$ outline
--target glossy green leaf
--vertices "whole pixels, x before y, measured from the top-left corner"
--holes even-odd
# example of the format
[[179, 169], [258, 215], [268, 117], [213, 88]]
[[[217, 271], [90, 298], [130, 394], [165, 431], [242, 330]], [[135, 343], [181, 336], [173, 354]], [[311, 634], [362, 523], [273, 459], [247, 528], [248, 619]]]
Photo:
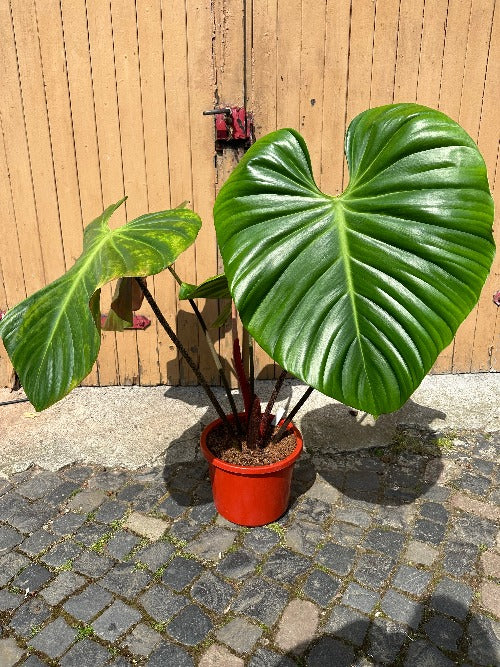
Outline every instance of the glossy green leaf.
[[217, 236], [230, 289], [244, 324], [257, 341], [283, 368], [326, 394], [352, 406], [376, 415], [397, 409], [408, 399], [477, 301], [495, 252], [492, 234], [493, 209], [484, 162], [474, 142], [463, 129], [442, 113], [415, 104], [397, 104], [368, 110], [354, 119], [346, 135], [346, 152], [351, 179], [345, 192], [335, 198], [322, 193], [315, 184], [305, 141], [294, 130], [279, 130], [259, 140], [245, 155], [220, 192], [214, 210]]
[[179, 299], [183, 300], [199, 298], [219, 299], [226, 298], [232, 298], [229, 290], [226, 276], [222, 274], [207, 279], [198, 286], [183, 282], [179, 291]]
[[111, 230], [108, 225], [109, 218], [123, 200], [108, 208], [85, 229], [82, 255], [67, 273], [11, 309], [0, 323], [0, 334], [28, 397], [37, 410], [41, 410], [61, 399], [89, 373], [97, 357], [100, 345], [100, 315], [99, 288], [110, 280], [126, 276], [148, 276], [159, 272], [174, 262], [178, 255], [193, 243], [201, 226], [199, 216], [185, 208], [144, 215], [117, 229]]

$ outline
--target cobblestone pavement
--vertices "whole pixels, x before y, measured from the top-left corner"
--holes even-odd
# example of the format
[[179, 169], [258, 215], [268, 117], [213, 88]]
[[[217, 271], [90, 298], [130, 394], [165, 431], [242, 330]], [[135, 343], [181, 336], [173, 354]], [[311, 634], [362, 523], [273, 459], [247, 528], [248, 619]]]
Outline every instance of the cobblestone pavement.
[[500, 554], [498, 538], [499, 500], [497, 460], [500, 434], [463, 433], [438, 436], [406, 427], [388, 448], [325, 456], [315, 452], [305, 454], [297, 466], [291, 508], [275, 525], [245, 530], [218, 517], [212, 503], [206, 467], [202, 460], [132, 471], [75, 464], [54, 473], [34, 467], [0, 481], [0, 665], [84, 667], [141, 665], [173, 667], [235, 667], [379, 665], [431, 666], [500, 664]]

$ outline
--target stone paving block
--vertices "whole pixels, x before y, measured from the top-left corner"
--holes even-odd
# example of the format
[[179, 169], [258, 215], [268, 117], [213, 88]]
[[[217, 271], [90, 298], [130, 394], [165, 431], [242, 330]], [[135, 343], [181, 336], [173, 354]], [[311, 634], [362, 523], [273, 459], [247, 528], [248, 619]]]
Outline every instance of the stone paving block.
[[475, 515], [482, 518], [500, 520], [500, 508], [491, 503], [482, 502], [463, 493], [457, 492], [451, 497], [451, 505], [461, 510]]
[[195, 601], [217, 613], [222, 614], [229, 609], [229, 605], [236, 594], [232, 586], [210, 572], [204, 572], [191, 588], [191, 595]]
[[86, 550], [73, 561], [73, 568], [76, 572], [95, 578], [103, 575], [113, 566], [113, 561], [108, 557], [89, 550]]
[[8, 626], [13, 629], [17, 634], [23, 637], [29, 637], [33, 627], [37, 627], [43, 624], [51, 614], [51, 610], [47, 604], [37, 596], [36, 598], [28, 598], [24, 603], [14, 614]]
[[[154, 506], [157, 512], [159, 507], [155, 507], [167, 492], [164, 483], [152, 485], [144, 489], [131, 503], [134, 510], [138, 512], [148, 513]], [[188, 506], [191, 499], [189, 497]], [[187, 510], [185, 506], [183, 510]]]
[[52, 567], [59, 567], [68, 561], [74, 560], [82, 551], [82, 547], [71, 541], [65, 541], [55, 546], [40, 558], [44, 563]]
[[162, 623], [170, 620], [173, 616], [187, 605], [190, 601], [185, 596], [174, 593], [162, 585], [154, 585], [141, 596], [138, 601], [150, 616], [157, 622]]
[[429, 566], [433, 564], [438, 555], [438, 550], [423, 542], [416, 540], [411, 540], [408, 545], [406, 553], [406, 559], [412, 562]]
[[478, 553], [478, 547], [474, 545], [462, 542], [448, 542], [443, 560], [443, 569], [447, 572], [458, 577], [466, 574], [470, 574], [474, 572]]
[[324, 626], [324, 631], [345, 639], [354, 644], [360, 646], [363, 642], [370, 623], [369, 618], [354, 610], [341, 605], [336, 605], [333, 609]]
[[126, 483], [129, 475], [128, 471], [117, 469], [106, 469], [96, 474], [88, 481], [88, 489], [100, 489], [106, 491], [117, 491]]
[[215, 526], [206, 530], [198, 537], [189, 543], [186, 549], [195, 554], [201, 558], [214, 561], [218, 561], [221, 555], [233, 545], [236, 535], [234, 531], [224, 528]]
[[172, 561], [168, 567], [165, 570], [162, 576], [162, 581], [175, 591], [180, 591], [193, 581], [194, 578], [199, 575], [203, 568], [201, 564], [193, 560], [179, 556], [177, 556]]
[[413, 534], [416, 539], [423, 542], [427, 542], [434, 545], [439, 545], [443, 541], [446, 528], [444, 524], [437, 523], [426, 519], [418, 519], [415, 523]]
[[244, 539], [244, 546], [249, 548], [259, 554], [265, 554], [280, 542], [280, 536], [274, 531], [264, 527], [258, 527], [247, 533]]
[[0, 554], [7, 552], [15, 546], [19, 544], [23, 541], [24, 537], [21, 533], [16, 530], [15, 529], [5, 525], [0, 525]]
[[[368, 630], [368, 653], [376, 665], [382, 664], [393, 665], [398, 657], [402, 647], [407, 637], [407, 628], [397, 623], [381, 618], [375, 618]], [[413, 667], [417, 667], [416, 663]]]
[[331, 667], [335, 664], [335, 667], [351, 667], [354, 661], [354, 651], [339, 640], [329, 637], [323, 637], [316, 643], [310, 651], [307, 658], [307, 667]]
[[70, 535], [77, 531], [82, 525], [86, 519], [85, 515], [74, 512], [66, 512], [52, 521], [50, 527], [53, 532], [61, 536]]
[[26, 567], [30, 564], [30, 560], [24, 556], [15, 552], [9, 552], [0, 557], [0, 586], [4, 585], [22, 569]]
[[216, 634], [217, 639], [228, 645], [232, 649], [239, 653], [249, 653], [260, 638], [263, 632], [261, 628], [238, 616], [222, 627]]
[[410, 644], [404, 666], [405, 667], [414, 667], [417, 665], [420, 667], [454, 667], [456, 663], [447, 658], [442, 652], [431, 644], [423, 640], [418, 640]]
[[169, 535], [180, 540], [188, 542], [194, 539], [201, 530], [202, 526], [190, 517], [186, 517], [184, 518], [180, 518], [174, 521], [169, 531]]
[[33, 655], [31, 655], [22, 663], [22, 667], [48, 667], [48, 663], [45, 662], [41, 660], [37, 656]]
[[317, 607], [313, 603], [304, 600], [294, 599], [288, 605], [285, 609], [278, 625], [274, 641], [277, 647], [284, 651], [300, 654], [305, 652], [316, 633], [319, 621], [319, 612]]
[[123, 563], [119, 563], [112, 568], [99, 582], [100, 585], [117, 594], [130, 600], [135, 599], [140, 592], [145, 589], [151, 580], [151, 575], [147, 572], [143, 570], [137, 570], [131, 565]]
[[342, 575], [346, 575], [350, 571], [353, 564], [356, 553], [354, 549], [332, 543], [328, 543], [319, 550], [316, 557], [319, 562], [336, 573]]
[[217, 565], [217, 570], [226, 577], [237, 580], [241, 580], [253, 572], [258, 563], [257, 558], [246, 550], [242, 549], [227, 554]]
[[95, 515], [96, 520], [108, 524], [114, 521], [118, 521], [123, 518], [128, 508], [126, 503], [115, 500], [109, 500], [102, 503], [98, 508]]
[[19, 546], [18, 549], [31, 556], [37, 555], [46, 549], [57, 541], [58, 537], [55, 536], [43, 529], [40, 530], [27, 537]]
[[488, 547], [492, 546], [495, 542], [497, 534], [497, 524], [493, 521], [475, 516], [471, 514], [465, 514], [453, 519], [453, 534], [457, 541], [461, 541], [473, 544], [479, 547], [485, 545]]
[[70, 499], [66, 505], [68, 509], [73, 510], [87, 514], [94, 511], [107, 498], [107, 494], [101, 490], [95, 489], [93, 490], [83, 490]]
[[60, 667], [103, 667], [108, 661], [110, 657], [108, 650], [99, 644], [85, 637], [83, 640], [77, 642], [60, 660]]
[[451, 619], [438, 615], [432, 617], [424, 624], [423, 628], [431, 641], [441, 649], [449, 651], [456, 652], [458, 648], [458, 644], [463, 634], [463, 627]]
[[158, 511], [173, 519], [178, 517], [186, 511], [190, 504], [190, 496], [187, 494], [183, 494], [177, 491], [174, 495], [170, 495], [161, 502], [158, 506]]
[[354, 572], [354, 576], [359, 582], [372, 587], [377, 587], [382, 585], [388, 578], [395, 564], [394, 560], [386, 556], [371, 553], [361, 554], [356, 568]]
[[370, 613], [378, 602], [380, 598], [378, 594], [363, 587], [352, 581], [348, 586], [342, 598], [342, 603], [366, 613]]
[[367, 549], [378, 551], [390, 557], [397, 557], [399, 554], [405, 542], [405, 535], [401, 533], [392, 530], [374, 529], [367, 534], [362, 545]]
[[329, 533], [332, 541], [345, 546], [354, 547], [358, 545], [361, 541], [364, 530], [362, 527], [345, 523], [335, 522], [330, 526]]
[[8, 521], [10, 518], [16, 511], [21, 510], [26, 506], [26, 500], [21, 496], [14, 491], [10, 491], [2, 496], [0, 499], [0, 515], [3, 521]]
[[382, 599], [381, 604], [382, 611], [394, 620], [403, 623], [415, 629], [418, 627], [422, 614], [422, 606], [415, 602], [391, 589], [389, 589]]
[[132, 654], [146, 657], [150, 655], [155, 648], [159, 645], [162, 640], [162, 636], [151, 628], [143, 623], [138, 624], [130, 634], [126, 636], [123, 644]]
[[39, 501], [30, 505], [26, 505], [12, 514], [8, 520], [9, 524], [25, 534], [32, 533], [40, 528], [49, 521], [53, 514], [53, 509], [41, 501]]
[[61, 618], [57, 618], [42, 629], [40, 632], [30, 639], [30, 643], [35, 649], [44, 653], [50, 658], [53, 659], [60, 657], [69, 647], [73, 642], [76, 636], [76, 630], [72, 628]]
[[471, 588], [462, 582], [458, 582], [448, 578], [443, 578], [435, 588], [431, 598], [431, 606], [435, 609], [449, 616], [462, 620], [467, 616], [469, 606], [472, 598], [473, 592]]
[[262, 574], [274, 580], [284, 583], [293, 583], [295, 579], [306, 572], [312, 565], [311, 561], [307, 558], [294, 553], [288, 549], [281, 547], [272, 553], [262, 568]]
[[277, 653], [268, 649], [258, 648], [248, 662], [248, 667], [296, 667], [297, 663], [289, 657]]
[[54, 576], [54, 574], [44, 567], [35, 563], [29, 565], [13, 580], [12, 585], [22, 589], [27, 589], [31, 592], [40, 590], [44, 584]]
[[55, 507], [60, 505], [64, 503], [68, 498], [80, 488], [80, 485], [74, 482], [67, 480], [62, 483], [49, 493], [43, 496], [43, 498], [46, 503]]
[[116, 497], [120, 500], [127, 502], [131, 502], [135, 500], [142, 492], [146, 488], [144, 483], [140, 483], [136, 482], [136, 483], [129, 484], [120, 490]]
[[64, 609], [75, 618], [83, 622], [87, 622], [95, 616], [107, 606], [113, 599], [112, 595], [107, 591], [95, 584], [91, 584], [79, 594], [70, 598], [64, 605]]
[[25, 651], [16, 643], [14, 638], [7, 638], [5, 639], [0, 639], [0, 664], [4, 667], [11, 667], [19, 661]]
[[493, 614], [498, 617], [500, 617], [500, 585], [491, 581], [486, 581], [481, 584], [480, 595], [481, 593], [481, 604], [485, 610]]
[[476, 495], [481, 496], [486, 495], [491, 485], [491, 480], [484, 476], [479, 474], [474, 474], [470, 472], [464, 472], [459, 478], [455, 480], [455, 485], [464, 490]]
[[371, 524], [373, 519], [372, 515], [367, 512], [352, 506], [347, 506], [336, 511], [336, 518], [340, 521], [353, 524], [365, 528], [369, 527]]
[[392, 580], [392, 585], [397, 588], [406, 592], [419, 596], [423, 594], [429, 583], [432, 577], [431, 573], [408, 566], [402, 565], [396, 572]]
[[183, 648], [171, 643], [163, 642], [151, 655], [147, 665], [149, 667], [165, 667], [169, 666], [176, 667], [195, 667], [195, 663], [189, 654]]
[[106, 641], [114, 642], [132, 626], [140, 620], [141, 614], [135, 609], [125, 604], [121, 600], [117, 600], [93, 622], [92, 626], [96, 634], [102, 639]]
[[11, 592], [4, 588], [0, 590], [0, 611], [12, 610], [17, 608], [23, 600], [23, 596], [19, 594]]
[[190, 518], [199, 524], [204, 524], [208, 523], [217, 515], [217, 511], [213, 502], [209, 502], [204, 504], [196, 505], [191, 509], [190, 514]]
[[481, 615], [474, 615], [469, 622], [467, 629], [467, 635], [469, 644], [468, 649], [468, 656], [472, 663], [483, 665], [493, 665], [500, 664], [500, 624], [485, 616]]
[[243, 659], [231, 653], [224, 647], [219, 645], [213, 644], [203, 653], [198, 663], [198, 667], [244, 667], [244, 663]]
[[140, 550], [134, 554], [134, 560], [146, 564], [151, 571], [155, 571], [162, 566], [164, 566], [175, 552], [175, 547], [169, 543], [165, 542], [157, 542]]
[[491, 577], [500, 578], [500, 554], [493, 551], [485, 551], [481, 556], [481, 562], [486, 576]]
[[66, 477], [77, 482], [81, 483], [87, 480], [92, 476], [94, 472], [94, 468], [92, 466], [76, 464], [71, 464], [58, 471]]
[[434, 502], [426, 502], [421, 505], [420, 512], [421, 516], [425, 518], [430, 519], [439, 523], [446, 523], [448, 519], [448, 512], [442, 504]]
[[105, 549], [106, 553], [117, 559], [121, 560], [126, 557], [139, 542], [139, 538], [125, 531], [122, 531], [115, 534], [106, 544]]
[[320, 524], [328, 519], [332, 517], [332, 507], [330, 503], [321, 500], [315, 497], [309, 497], [305, 496], [299, 503], [295, 515], [295, 521], [308, 521], [313, 523]]
[[76, 533], [73, 537], [75, 541], [82, 544], [87, 547], [91, 547], [99, 543], [103, 540], [105, 541], [110, 529], [102, 524], [92, 523], [85, 523]]
[[193, 646], [198, 644], [206, 638], [213, 628], [213, 624], [209, 617], [196, 605], [192, 604], [182, 609], [169, 623], [166, 629], [169, 635], [184, 645]]
[[29, 499], [32, 500], [40, 499], [53, 490], [61, 484], [61, 478], [55, 472], [42, 470], [27, 481], [21, 484], [17, 488], [17, 492]]
[[240, 592], [237, 598], [232, 605], [232, 610], [236, 613], [242, 613], [252, 618], [269, 626], [274, 624], [288, 601], [288, 594], [284, 589], [268, 582], [258, 577], [254, 577], [247, 580]]
[[303, 554], [310, 555], [314, 554], [319, 543], [325, 539], [326, 533], [320, 526], [311, 522], [297, 521], [292, 524], [286, 531], [285, 538], [286, 543], [290, 548]]
[[340, 586], [340, 581], [322, 570], [315, 569], [308, 577], [303, 587], [303, 593], [312, 600], [321, 606], [324, 607], [328, 606], [335, 596]]
[[158, 540], [163, 536], [169, 525], [166, 521], [135, 512], [132, 512], [124, 523], [123, 528], [128, 529], [142, 537], [145, 537], [153, 541]]
[[62, 600], [75, 591], [83, 586], [86, 581], [85, 578], [71, 571], [63, 571], [58, 574], [55, 580], [54, 580], [47, 586], [41, 590], [39, 594], [52, 606], [59, 604]]

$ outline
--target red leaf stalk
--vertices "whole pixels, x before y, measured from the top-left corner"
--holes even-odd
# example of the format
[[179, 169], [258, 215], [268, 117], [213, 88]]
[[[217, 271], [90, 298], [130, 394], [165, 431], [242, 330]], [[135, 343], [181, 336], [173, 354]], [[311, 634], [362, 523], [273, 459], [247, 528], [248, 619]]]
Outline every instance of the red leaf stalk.
[[252, 408], [252, 396], [249, 382], [245, 374], [241, 352], [240, 344], [238, 338], [235, 338], [233, 342], [233, 354], [234, 364], [239, 384], [243, 399], [245, 412], [248, 420], [250, 416]]

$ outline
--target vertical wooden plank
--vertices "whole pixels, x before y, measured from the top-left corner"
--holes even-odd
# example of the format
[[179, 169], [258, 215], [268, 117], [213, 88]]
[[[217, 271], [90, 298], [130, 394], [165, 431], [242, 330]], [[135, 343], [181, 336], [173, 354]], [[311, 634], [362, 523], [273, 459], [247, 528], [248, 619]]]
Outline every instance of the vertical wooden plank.
[[[473, 0], [471, 8], [466, 56], [463, 77], [459, 121], [464, 128], [475, 140], [478, 136], [481, 113], [485, 76], [491, 33], [494, 5], [494, 0]], [[476, 306], [465, 321], [460, 327], [455, 337], [452, 367], [453, 372], [471, 372], [471, 359], [478, 312], [478, 306]]]
[[333, 195], [339, 194], [342, 190], [344, 163], [344, 142], [346, 114], [347, 82], [349, 63], [350, 7], [349, 2], [337, 3], [329, 1], [326, 7], [326, 27], [323, 114], [321, 184], [323, 191]]
[[394, 95], [395, 65], [396, 61], [400, 0], [376, 0], [375, 9], [375, 19], [373, 47], [373, 59], [371, 71], [370, 98], [370, 107], [374, 107], [392, 103]]
[[[261, 2], [247, 3], [247, 11], [251, 7], [250, 19], [253, 36], [253, 44], [252, 53], [247, 55], [252, 58], [252, 86], [250, 96], [250, 107], [254, 114], [256, 135], [258, 138], [276, 129], [277, 123], [278, 108], [282, 103], [277, 97], [278, 64], [277, 59], [279, 46], [277, 41], [278, 17], [278, 0], [266, 0]], [[232, 67], [231, 82], [226, 82], [226, 67], [231, 54], [227, 53], [224, 60], [219, 60], [220, 76], [225, 88], [225, 95], [241, 95], [241, 75], [236, 61]], [[258, 345], [254, 343], [254, 356], [255, 376], [260, 379], [273, 379], [275, 374], [275, 364], [270, 358]], [[228, 37], [233, 30], [232, 40], [235, 58], [239, 52], [243, 55], [243, 44], [234, 32], [241, 29], [236, 25], [225, 24]], [[219, 177], [220, 186], [235, 166], [241, 155], [235, 155], [232, 161], [225, 157], [224, 170]], [[292, 19], [292, 25], [300, 25], [300, 2], [292, 7], [299, 10], [299, 16]], [[299, 95], [300, 85], [298, 77], [294, 83], [297, 104]], [[246, 3], [241, 1], [242, 12]], [[225, 355], [229, 354], [229, 349], [225, 348]], [[293, 126], [297, 127], [298, 116]], [[220, 64], [224, 69], [220, 71]], [[231, 337], [228, 330], [227, 337]], [[249, 23], [247, 30], [251, 28]]]
[[300, 89], [301, 55], [301, 41], [297, 38], [302, 28], [301, 0], [277, 0], [277, 19], [276, 34], [277, 62], [275, 103], [276, 107], [276, 128], [288, 127], [298, 129], [300, 125]]
[[[137, 18], [134, 0], [121, 1], [111, 0], [111, 10], [119, 119], [124, 188], [128, 198], [126, 205], [127, 219], [131, 220], [148, 211], [148, 192], [147, 188], [140, 74], [139, 65], [139, 48], [137, 34]], [[135, 375], [135, 361], [130, 375], [125, 379], [121, 378], [122, 383], [151, 385], [159, 382], [156, 328], [152, 326], [145, 330], [135, 331], [126, 331], [116, 336], [118, 340], [122, 337], [133, 355], [133, 348], [136, 347], [139, 360], [139, 366]], [[153, 314], [148, 305], [144, 303], [140, 311], [153, 320]], [[152, 278], [149, 283], [155, 283]]]
[[[494, 11], [492, 28], [485, 77], [478, 136], [478, 145], [484, 157], [494, 198], [498, 221], [498, 207], [500, 203], [500, 193], [494, 177], [498, 174], [497, 165], [499, 150], [498, 121], [498, 92], [500, 88], [500, 15], [499, 11]], [[482, 372], [492, 370], [500, 370], [494, 359], [498, 359], [498, 350], [500, 343], [500, 333], [496, 325], [500, 324], [499, 309], [493, 302], [492, 296], [500, 287], [500, 257], [497, 251], [490, 274], [485, 284], [477, 310], [474, 339], [472, 346], [470, 372]], [[496, 223], [495, 232], [497, 247], [500, 243], [500, 229]]]
[[[12, 368], [5, 348], [1, 339], [0, 340], [0, 388], [8, 386], [12, 375]], [[5, 286], [5, 274], [4, 274], [0, 256], [0, 311], [3, 311], [7, 309], [7, 300]]]
[[396, 64], [394, 94], [394, 102], [416, 102], [417, 85], [422, 33], [424, 0], [401, 0], [400, 7]]
[[[142, 109], [142, 118], [144, 130], [144, 141], [145, 163], [149, 210], [154, 211], [170, 209], [169, 158], [166, 119], [161, 0], [147, 0], [136, 3]], [[151, 369], [150, 383], [167, 383], [167, 366], [176, 358], [177, 354], [168, 337], [158, 323], [155, 316], [151, 316], [152, 326], [156, 339], [156, 356], [157, 370]], [[172, 276], [166, 271], [149, 280], [150, 288], [168, 321], [174, 324], [176, 313], [176, 296]], [[141, 311], [150, 314], [145, 302]], [[141, 371], [141, 385], [146, 381]], [[141, 365], [143, 355], [141, 349]]]
[[439, 103], [439, 99], [445, 40], [445, 34], [448, 0], [435, 0], [431, 3], [426, 2], [424, 9], [424, 17], [420, 61], [417, 85], [417, 103], [436, 108]]
[[[192, 171], [190, 147], [190, 135], [186, 120], [189, 115], [189, 83], [187, 62], [186, 3], [173, 0], [167, 0], [163, 5], [162, 20], [166, 97], [168, 142], [170, 165], [170, 190], [172, 206], [176, 206], [186, 200], [192, 203]], [[177, 305], [177, 334], [197, 362], [198, 359], [198, 330], [193, 324], [189, 305], [179, 301]], [[179, 360], [174, 349], [170, 349], [175, 355], [168, 367], [169, 383], [194, 384], [196, 380], [193, 374], [183, 360]], [[196, 283], [195, 249], [191, 248], [180, 256], [176, 263], [175, 269], [185, 282]]]
[[33, 0], [25, 2], [15, 0], [10, 3], [15, 38], [26, 133], [28, 143], [29, 157], [40, 239], [44, 262], [46, 282], [50, 282], [60, 276], [65, 271], [65, 260], [63, 249], [52, 156], [51, 141], [48, 123], [37, 26], [35, 8]]
[[[90, 48], [93, 95], [97, 133], [103, 201], [105, 206], [117, 201], [124, 196], [119, 120], [115, 74], [113, 37], [110, 6], [96, 0], [87, 0], [87, 15], [88, 35]], [[127, 384], [138, 375], [137, 349], [135, 344], [130, 345], [130, 338], [104, 334], [102, 347], [109, 350], [112, 358], [113, 348], [116, 344], [116, 354], [115, 365], [100, 363], [99, 370], [101, 384]], [[110, 222], [110, 227], [116, 227], [126, 222], [125, 209], [123, 205], [113, 216]], [[109, 308], [110, 292], [104, 292], [103, 297], [103, 312]]]
[[[74, 264], [82, 249], [82, 225], [80, 198], [69, 93], [67, 68], [62, 23], [61, 7], [58, 1], [42, 2], [37, 0], [36, 7], [37, 24], [40, 37], [40, 52], [50, 134], [55, 182], [64, 250], [68, 268]], [[96, 366], [85, 380], [83, 384], [92, 385], [99, 384]]]
[[368, 108], [370, 104], [370, 97], [372, 70], [372, 64], [374, 40], [375, 4], [371, 2], [367, 3], [354, 0], [352, 4], [352, 10], [349, 49], [349, 63], [347, 87], [347, 127], [355, 116]]
[[321, 183], [321, 157], [322, 133], [325, 54], [325, 39], [326, 23], [325, 19], [326, 3], [311, 3], [302, 1], [302, 42], [300, 86], [300, 130], [306, 140], [311, 158], [312, 169], [317, 183]]
[[[193, 195], [192, 206], [202, 219], [202, 226], [195, 245], [196, 261], [196, 275], [199, 282], [217, 273], [217, 254], [212, 212], [215, 192], [214, 187], [215, 172], [214, 163], [214, 135], [213, 118], [203, 116], [203, 111], [212, 108], [214, 104], [214, 65], [212, 59], [206, 56], [211, 52], [213, 30], [214, 26], [210, 0], [186, 0], [187, 20], [188, 66], [190, 101], [189, 125], [191, 136], [191, 154]], [[204, 336], [199, 331], [200, 370], [212, 384], [219, 384], [219, 378], [215, 365], [209, 352]], [[198, 305], [208, 326], [217, 318], [218, 310], [216, 301], [211, 300], [199, 300]], [[213, 342], [218, 348], [218, 329], [211, 329], [210, 334]]]
[[471, 0], [449, 0], [446, 24], [446, 32], [443, 59], [439, 108], [452, 118], [458, 120], [459, 113], [467, 43], [467, 38], [469, 27], [469, 19]]

